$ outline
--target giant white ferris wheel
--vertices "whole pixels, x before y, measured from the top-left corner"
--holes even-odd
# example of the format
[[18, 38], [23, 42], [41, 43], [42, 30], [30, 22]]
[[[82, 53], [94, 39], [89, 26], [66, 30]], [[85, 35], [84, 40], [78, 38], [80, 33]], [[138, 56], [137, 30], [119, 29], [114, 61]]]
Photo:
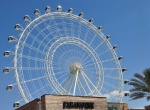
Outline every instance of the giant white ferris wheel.
[[73, 14], [73, 9], [71, 8], [66, 12], [62, 12], [62, 7], [58, 6], [56, 11], [52, 12], [50, 7], [48, 5], [45, 9], [45, 13], [43, 15], [37, 8], [34, 12], [36, 17], [32, 19], [32, 18], [27, 15], [24, 16], [24, 20], [28, 24], [24, 27], [19, 24], [15, 24], [15, 30], [20, 31], [19, 37], [9, 36], [8, 42], [16, 42], [15, 49], [14, 51], [5, 51], [4, 56], [9, 57], [10, 55], [14, 55], [14, 63], [12, 67], [7, 67], [2, 71], [6, 74], [13, 69], [16, 82], [7, 86], [7, 90], [11, 91], [16, 84], [23, 99], [26, 103], [44, 94], [69, 95], [82, 96], [86, 96], [101, 97], [106, 96], [108, 101], [121, 102], [123, 95], [122, 96], [124, 83], [122, 71], [123, 72], [127, 70], [119, 65], [122, 58], [117, 56], [115, 51], [117, 48], [117, 46], [112, 46], [110, 42], [109, 43], [110, 36], [105, 36], [102, 32], [102, 26], [98, 27], [98, 28], [93, 25], [93, 19], [87, 20], [83, 18], [83, 14], [82, 12], [78, 15]]

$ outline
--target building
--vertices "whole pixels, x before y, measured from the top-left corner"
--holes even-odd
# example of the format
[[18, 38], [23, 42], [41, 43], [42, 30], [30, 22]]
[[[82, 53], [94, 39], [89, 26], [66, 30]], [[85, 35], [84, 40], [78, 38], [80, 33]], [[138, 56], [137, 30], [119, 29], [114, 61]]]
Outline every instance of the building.
[[108, 110], [128, 110], [128, 104], [126, 103], [119, 103], [111, 102], [107, 102], [107, 104]]
[[109, 102], [107, 103], [106, 97], [98, 97], [82, 96], [77, 96], [61, 95], [53, 95], [48, 94], [41, 96], [41, 99], [36, 99], [24, 105], [19, 108], [16, 109], [19, 110], [128, 110], [128, 105], [125, 103], [117, 103]]
[[148, 106], [145, 106], [145, 110], [150, 110], [150, 105], [146, 105]]

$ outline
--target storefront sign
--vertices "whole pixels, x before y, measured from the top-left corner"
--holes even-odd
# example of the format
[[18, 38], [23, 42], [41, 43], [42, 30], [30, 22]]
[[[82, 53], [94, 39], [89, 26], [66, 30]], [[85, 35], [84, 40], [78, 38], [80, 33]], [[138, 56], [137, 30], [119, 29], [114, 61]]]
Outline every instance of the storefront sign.
[[63, 109], [84, 109], [82, 108], [89, 109], [94, 109], [94, 103], [92, 102], [63, 102]]
[[108, 107], [108, 110], [118, 110], [118, 107], [116, 106], [111, 106], [113, 107]]

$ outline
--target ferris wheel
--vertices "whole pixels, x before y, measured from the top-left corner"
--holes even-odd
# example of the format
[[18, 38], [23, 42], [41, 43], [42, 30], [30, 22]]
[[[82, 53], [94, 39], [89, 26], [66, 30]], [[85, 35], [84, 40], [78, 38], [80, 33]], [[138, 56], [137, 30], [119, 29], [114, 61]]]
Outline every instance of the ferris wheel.
[[13, 70], [15, 75], [16, 83], [7, 86], [7, 90], [10, 91], [13, 89], [13, 86], [18, 86], [19, 91], [23, 99], [26, 103], [44, 94], [52, 94], [67, 95], [82, 96], [107, 97], [107, 101], [121, 102], [123, 95], [122, 96], [124, 83], [122, 72], [126, 71], [126, 68], [121, 68], [120, 64], [120, 60], [122, 60], [122, 57], [117, 57], [115, 50], [117, 49], [117, 45], [113, 46], [109, 43], [110, 36], [105, 36], [102, 32], [102, 26], [96, 28], [93, 24], [93, 19], [87, 20], [83, 18], [83, 14], [82, 12], [77, 15], [73, 14], [73, 9], [71, 8], [66, 12], [62, 12], [62, 7], [58, 6], [56, 11], [52, 12], [50, 7], [48, 5], [45, 9], [45, 13], [43, 15], [37, 8], [34, 12], [35, 16], [33, 19], [27, 15], [24, 16], [24, 20], [28, 24], [24, 27], [19, 24], [15, 24], [15, 30], [20, 31], [19, 37], [9, 36], [8, 42], [16, 42], [15, 49], [14, 51], [5, 51], [4, 54], [5, 57], [9, 57], [10, 55], [14, 55], [14, 62], [13, 67], [7, 67], [2, 71], [6, 74]]

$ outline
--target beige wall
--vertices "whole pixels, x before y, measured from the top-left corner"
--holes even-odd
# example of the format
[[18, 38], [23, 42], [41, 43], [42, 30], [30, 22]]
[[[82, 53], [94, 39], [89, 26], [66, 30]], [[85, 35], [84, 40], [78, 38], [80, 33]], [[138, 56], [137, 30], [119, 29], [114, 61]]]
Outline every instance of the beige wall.
[[94, 109], [91, 110], [107, 110], [107, 102], [105, 97], [100, 97], [102, 98], [98, 97], [86, 97], [70, 96], [59, 96], [49, 95], [45, 95], [41, 97], [42, 109], [43, 110], [80, 110], [78, 109], [63, 109], [63, 102], [93, 102], [94, 104]]
[[[105, 97], [91, 97], [81, 96], [83, 97], [75, 96], [69, 96], [65, 95], [67, 96], [57, 95], [51, 95], [47, 94], [49, 95], [44, 95], [40, 98], [42, 99], [36, 99], [32, 101], [27, 104], [26, 104], [16, 110], [41, 110], [42, 107], [42, 110], [79, 110], [79, 108], [77, 109], [63, 109], [63, 103], [66, 102], [79, 102], [83, 103], [90, 102], [94, 103], [94, 109], [92, 109], [93, 110], [114, 110], [116, 109], [108, 109], [109, 106], [111, 108], [113, 105], [113, 107], [117, 107], [117, 110], [128, 110], [128, 104], [124, 103], [120, 103], [108, 102], [107, 101]], [[91, 110], [91, 109], [85, 109], [87, 110]]]

